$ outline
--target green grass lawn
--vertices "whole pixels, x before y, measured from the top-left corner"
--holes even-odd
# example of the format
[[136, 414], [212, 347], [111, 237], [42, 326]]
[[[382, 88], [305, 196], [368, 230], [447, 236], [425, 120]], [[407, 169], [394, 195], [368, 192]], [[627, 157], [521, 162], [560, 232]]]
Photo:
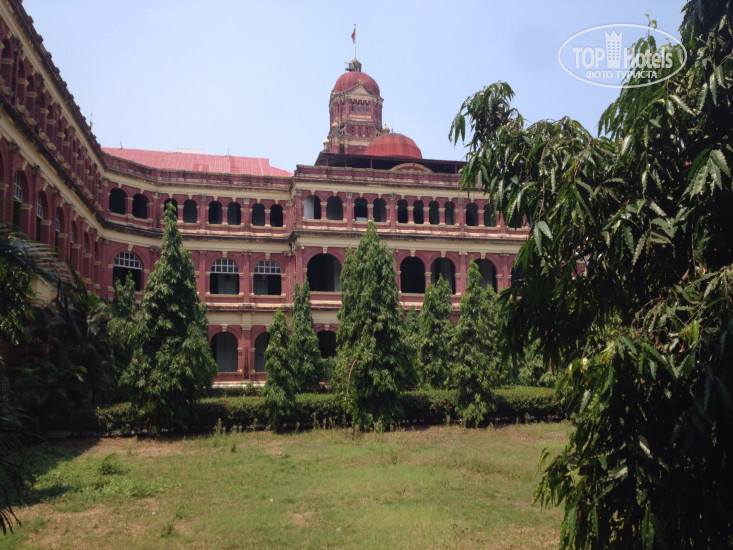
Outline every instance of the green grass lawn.
[[543, 448], [559, 449], [568, 438], [568, 424], [528, 424], [476, 430], [457, 427], [436, 427], [391, 433], [354, 435], [348, 430], [326, 430], [278, 436], [265, 431], [171, 440], [105, 439], [76, 440], [42, 448], [34, 458], [38, 470], [30, 498], [33, 505], [16, 510], [22, 524], [12, 535], [0, 536], [0, 548], [146, 549], [159, 548], [442, 548], [542, 549], [557, 547], [561, 512], [532, 504], [533, 492], [539, 477], [538, 459]]

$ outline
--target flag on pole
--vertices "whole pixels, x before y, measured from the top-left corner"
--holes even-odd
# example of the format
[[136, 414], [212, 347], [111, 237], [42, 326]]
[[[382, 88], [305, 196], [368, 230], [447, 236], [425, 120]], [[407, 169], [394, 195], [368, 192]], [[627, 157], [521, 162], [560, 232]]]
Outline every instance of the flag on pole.
[[356, 29], [356, 25], [354, 25], [354, 29], [351, 35], [352, 41], [355, 45], [355, 37]]

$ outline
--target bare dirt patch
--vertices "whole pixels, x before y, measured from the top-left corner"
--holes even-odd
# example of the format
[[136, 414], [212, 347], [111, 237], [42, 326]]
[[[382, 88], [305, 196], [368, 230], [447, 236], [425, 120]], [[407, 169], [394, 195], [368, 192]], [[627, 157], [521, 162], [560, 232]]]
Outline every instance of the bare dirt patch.
[[104, 456], [113, 452], [124, 453], [131, 453], [141, 457], [159, 457], [183, 454], [182, 438], [173, 437], [147, 438], [143, 439], [135, 437], [130, 438], [118, 437], [97, 437], [95, 438], [77, 438], [62, 440], [54, 443], [57, 445], [83, 457], [95, 457]]

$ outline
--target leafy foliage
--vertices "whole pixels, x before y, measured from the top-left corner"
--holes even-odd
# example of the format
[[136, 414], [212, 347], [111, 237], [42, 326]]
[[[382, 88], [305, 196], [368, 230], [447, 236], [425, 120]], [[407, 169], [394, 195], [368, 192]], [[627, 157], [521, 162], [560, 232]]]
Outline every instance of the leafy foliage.
[[177, 229], [175, 208], [170, 204], [165, 211], [166, 228], [163, 236], [161, 258], [157, 261], [146, 285], [140, 309], [135, 337], [136, 346], [131, 362], [122, 379], [132, 391], [133, 402], [143, 415], [154, 432], [164, 428], [185, 428], [192, 403], [204, 395], [217, 371], [208, 343], [205, 309], [197, 294], [194, 266], [189, 252], [183, 248], [181, 235]]
[[401, 338], [405, 351], [407, 359], [408, 376], [407, 383], [412, 386], [418, 383], [418, 371], [419, 365], [417, 357], [417, 353], [419, 338], [419, 315], [414, 306], [412, 306], [408, 309], [401, 327]]
[[310, 304], [310, 287], [307, 278], [302, 287], [296, 284], [293, 312], [293, 320], [292, 335], [289, 341], [290, 350], [289, 355], [295, 370], [295, 378], [297, 385], [296, 393], [313, 391], [317, 391], [320, 383], [323, 378], [323, 362], [321, 356], [318, 339], [314, 327]]
[[418, 319], [417, 361], [420, 378], [420, 385], [425, 388], [444, 388], [448, 386], [451, 368], [450, 361], [450, 344], [455, 330], [455, 326], [450, 318], [453, 306], [451, 301], [449, 284], [441, 275], [435, 285], [428, 286], [425, 293], [423, 306]]
[[295, 397], [298, 392], [299, 381], [297, 376], [301, 373], [290, 355], [290, 336], [285, 316], [281, 310], [276, 311], [270, 329], [268, 346], [265, 353], [266, 359], [265, 369], [267, 373], [266, 383], [262, 392], [263, 402], [267, 417], [269, 428], [279, 432], [283, 430], [284, 424], [293, 418], [295, 406]]
[[386, 245], [380, 242], [374, 222], [369, 222], [367, 231], [362, 237], [356, 250], [350, 251], [346, 258], [341, 276], [342, 306], [338, 314], [339, 328], [337, 333], [338, 363], [333, 384], [355, 426], [366, 428], [378, 423], [385, 428], [401, 418], [399, 396], [409, 378], [409, 368], [405, 348], [400, 337], [401, 325], [401, 308], [399, 304], [393, 257]]
[[[565, 502], [562, 548], [721, 548], [733, 546], [733, 477], [729, 476], [733, 446], [733, 403], [731, 399], [733, 306], [729, 289], [733, 272], [733, 189], [731, 185], [733, 103], [733, 7], [729, 1], [688, 2], [680, 34], [689, 55], [686, 67], [663, 84], [624, 89], [600, 119], [600, 128], [608, 137], [594, 138], [574, 120], [541, 121], [526, 128], [520, 115], [509, 105], [514, 92], [504, 83], [494, 84], [465, 101], [450, 130], [454, 141], [465, 137], [467, 119], [472, 132], [462, 185], [483, 188], [508, 219], [531, 219], [530, 237], [517, 256], [516, 265], [524, 273], [524, 282], [501, 294], [500, 301], [508, 343], [514, 352], [540, 337], [543, 355], [561, 374], [560, 386], [566, 408], [574, 413], [575, 429], [565, 450], [556, 458], [549, 457], [537, 498], [546, 504]], [[636, 45], [640, 51], [655, 51], [655, 43], [648, 38]], [[681, 59], [681, 46], [669, 50]]]
[[461, 301], [460, 317], [451, 346], [453, 353], [453, 363], [452, 381], [458, 392], [458, 412], [468, 423], [472, 422], [478, 424], [490, 413], [494, 406], [491, 389], [499, 385], [500, 373], [496, 339], [497, 335], [495, 316], [493, 309], [495, 295], [490, 285], [485, 292], [481, 286], [481, 275], [477, 264], [471, 260], [468, 271], [468, 279], [466, 289]]

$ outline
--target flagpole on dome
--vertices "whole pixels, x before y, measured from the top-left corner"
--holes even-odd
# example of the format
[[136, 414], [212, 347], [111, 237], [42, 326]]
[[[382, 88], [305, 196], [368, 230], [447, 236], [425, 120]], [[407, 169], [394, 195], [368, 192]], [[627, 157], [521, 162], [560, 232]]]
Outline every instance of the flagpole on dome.
[[352, 41], [354, 45], [354, 59], [356, 59], [357, 58], [356, 53], [356, 38], [355, 40], [356, 34], [356, 24], [354, 24], [354, 29], [351, 35]]

